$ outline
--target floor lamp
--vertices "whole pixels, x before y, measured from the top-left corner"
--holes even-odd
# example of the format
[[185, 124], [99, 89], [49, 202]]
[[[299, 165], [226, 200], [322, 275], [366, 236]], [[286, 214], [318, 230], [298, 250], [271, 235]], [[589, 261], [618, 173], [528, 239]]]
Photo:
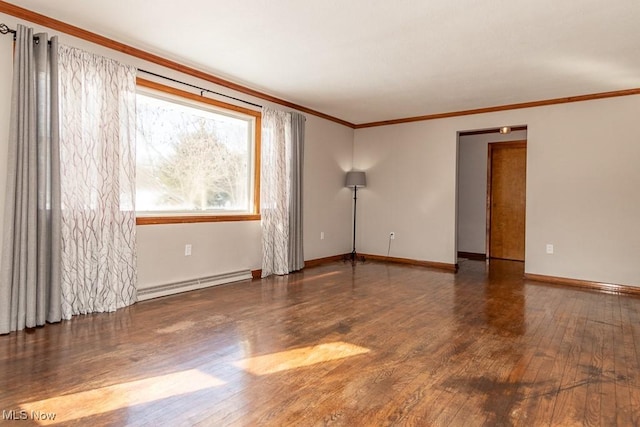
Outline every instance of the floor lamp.
[[355, 262], [357, 257], [355, 244], [356, 242], [356, 216], [357, 198], [357, 194], [358, 188], [366, 187], [366, 177], [364, 171], [349, 171], [346, 175], [345, 187], [353, 188], [354, 195], [353, 212], [353, 247], [350, 258], [353, 264]]

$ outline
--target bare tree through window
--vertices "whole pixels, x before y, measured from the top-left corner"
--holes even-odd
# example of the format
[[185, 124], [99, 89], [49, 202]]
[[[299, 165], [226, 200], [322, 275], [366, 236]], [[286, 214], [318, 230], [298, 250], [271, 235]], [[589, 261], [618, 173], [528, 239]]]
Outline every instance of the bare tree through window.
[[228, 115], [138, 93], [137, 176], [137, 211], [192, 211], [196, 212], [217, 210], [246, 211], [250, 209], [251, 142], [252, 120]]

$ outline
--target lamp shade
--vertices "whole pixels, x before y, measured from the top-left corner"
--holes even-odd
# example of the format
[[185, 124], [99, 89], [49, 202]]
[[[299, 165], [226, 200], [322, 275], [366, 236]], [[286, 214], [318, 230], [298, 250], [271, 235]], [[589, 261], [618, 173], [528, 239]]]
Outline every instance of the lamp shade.
[[364, 171], [349, 171], [346, 175], [345, 186], [353, 188], [354, 187], [366, 187], [366, 177]]

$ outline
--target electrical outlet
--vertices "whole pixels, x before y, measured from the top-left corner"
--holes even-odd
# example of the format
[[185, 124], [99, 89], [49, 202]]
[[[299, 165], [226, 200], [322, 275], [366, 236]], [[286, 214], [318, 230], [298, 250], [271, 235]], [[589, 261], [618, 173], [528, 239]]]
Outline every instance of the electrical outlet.
[[390, 232], [390, 235], [389, 236], [391, 240], [394, 240], [395, 238], [395, 232]]
[[552, 244], [547, 244], [546, 247], [546, 253], [549, 254], [554, 254], [554, 245]]
[[320, 234], [320, 240], [324, 240], [325, 236], [325, 234], [326, 233], [322, 232]]
[[191, 256], [192, 252], [192, 245], [190, 244], [186, 244], [185, 246], [184, 255], [187, 256]]

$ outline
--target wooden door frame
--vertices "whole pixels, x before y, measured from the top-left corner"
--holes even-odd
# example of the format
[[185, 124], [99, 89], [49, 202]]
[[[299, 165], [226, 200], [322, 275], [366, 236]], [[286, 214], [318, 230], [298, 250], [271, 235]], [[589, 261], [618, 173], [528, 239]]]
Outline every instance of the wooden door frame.
[[[487, 172], [487, 182], [486, 205], [486, 240], [485, 244], [486, 258], [488, 261], [491, 257], [490, 249], [491, 245], [491, 215], [492, 193], [492, 156], [494, 147], [505, 148], [527, 148], [527, 140], [519, 140], [515, 141], [493, 142], [488, 143]], [[526, 218], [525, 220], [525, 240], [526, 238]], [[525, 210], [526, 208], [526, 192], [525, 194]], [[526, 171], [525, 173], [525, 183], [526, 181]]]

